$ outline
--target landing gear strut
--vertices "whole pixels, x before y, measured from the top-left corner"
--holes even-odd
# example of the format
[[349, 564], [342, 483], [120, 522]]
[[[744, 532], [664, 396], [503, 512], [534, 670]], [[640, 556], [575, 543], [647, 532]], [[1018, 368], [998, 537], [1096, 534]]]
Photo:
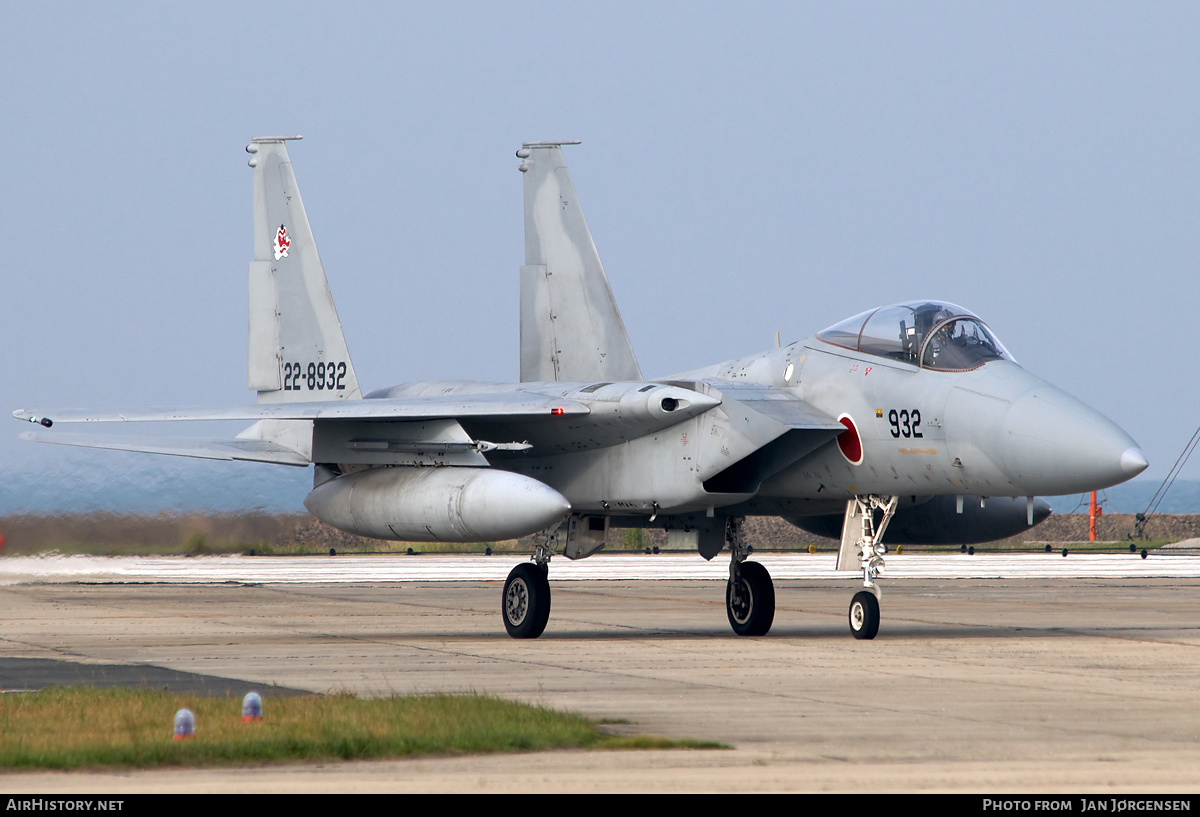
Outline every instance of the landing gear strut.
[[764, 636], [772, 626], [775, 607], [775, 595], [772, 581], [768, 571], [761, 563], [745, 561], [749, 553], [744, 537], [742, 516], [728, 519], [726, 531], [726, 539], [731, 551], [730, 575], [726, 591], [726, 603], [728, 620], [735, 633], [744, 636]]
[[506, 630], [511, 637], [523, 639], [537, 638], [543, 633], [548, 622], [551, 606], [551, 595], [548, 580], [548, 566], [556, 541], [555, 531], [547, 531], [536, 536], [533, 561], [518, 565], [509, 573], [504, 586], [502, 598], [502, 613]]
[[884, 497], [873, 495], [860, 495], [848, 501], [837, 563], [837, 570], [862, 570], [864, 589], [853, 597], [849, 610], [849, 621], [851, 632], [856, 639], [869, 640], [877, 636], [880, 620], [880, 589], [875, 581], [883, 571], [886, 548], [882, 543], [883, 535], [898, 506], [898, 496]]

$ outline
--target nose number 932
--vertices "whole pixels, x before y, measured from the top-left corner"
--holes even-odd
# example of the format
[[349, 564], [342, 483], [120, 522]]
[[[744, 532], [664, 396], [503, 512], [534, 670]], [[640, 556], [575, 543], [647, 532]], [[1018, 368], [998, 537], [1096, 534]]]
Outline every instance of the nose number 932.
[[891, 426], [891, 435], [895, 438], [922, 438], [923, 434], [919, 429], [921, 422], [921, 415], [919, 410], [915, 409], [910, 410], [906, 409], [902, 410], [891, 409], [888, 414], [888, 420]]
[[303, 363], [285, 362], [283, 369], [283, 390], [287, 391], [306, 390], [345, 390], [344, 380], [348, 365], [344, 362], [311, 362]]

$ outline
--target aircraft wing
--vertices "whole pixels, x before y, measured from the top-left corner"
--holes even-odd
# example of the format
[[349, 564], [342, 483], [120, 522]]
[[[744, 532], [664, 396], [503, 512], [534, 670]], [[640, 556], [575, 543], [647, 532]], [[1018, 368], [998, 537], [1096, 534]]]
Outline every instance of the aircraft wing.
[[[148, 409], [105, 411], [58, 410], [45, 413], [15, 410], [14, 418], [41, 425], [185, 421], [255, 421], [255, 425], [235, 438], [216, 438], [36, 431], [22, 435], [24, 439], [47, 443], [213, 459], [303, 465], [313, 461], [374, 464], [488, 465], [487, 452], [509, 457], [528, 450], [543, 456], [615, 445], [670, 426], [722, 404], [731, 417], [719, 422], [730, 424], [723, 449], [712, 448], [699, 464], [709, 489], [742, 492], [845, 430], [839, 423], [783, 390], [764, 385], [711, 381], [706, 383], [638, 384], [638, 394], [649, 388], [645, 403], [627, 405], [587, 386], [568, 395], [516, 390], [382, 396], [356, 400], [267, 403], [223, 409]], [[664, 399], [679, 405], [668, 412], [650, 408]], [[733, 464], [726, 457], [721, 451], [736, 452]]]
[[[32, 431], [21, 435], [22, 439], [54, 444], [220, 460], [234, 460], [303, 466], [311, 462], [314, 420], [324, 431], [316, 438], [323, 441], [330, 435], [347, 437], [342, 442], [349, 448], [366, 450], [380, 446], [391, 454], [375, 457], [381, 462], [430, 462], [429, 451], [446, 452], [436, 462], [486, 465], [478, 451], [495, 449], [520, 450], [530, 446], [518, 442], [478, 443], [463, 433], [456, 420], [481, 419], [493, 421], [534, 420], [544, 421], [589, 415], [590, 409], [580, 402], [531, 393], [519, 392], [334, 401], [264, 404], [222, 409], [143, 409], [102, 412], [73, 410], [38, 412], [14, 410], [13, 417], [49, 428], [62, 423], [108, 423], [184, 421], [259, 421], [237, 438], [190, 437], [124, 434], [117, 435]], [[398, 437], [370, 431], [398, 424], [406, 429]], [[300, 423], [306, 431], [280, 430]], [[413, 456], [397, 459], [396, 451]]]
[[309, 458], [288, 447], [264, 440], [141, 435], [127, 435], [115, 436], [81, 433], [27, 432], [20, 435], [22, 439], [38, 442], [114, 450], [160, 454], [229, 461], [233, 460], [302, 466], [309, 465]]
[[263, 404], [221, 409], [143, 409], [100, 412], [68, 409], [42, 413], [22, 409], [12, 412], [15, 418], [47, 426], [62, 423], [264, 420], [414, 420], [467, 417], [509, 417], [589, 414], [590, 410], [584, 403], [525, 392], [513, 393], [487, 393], [464, 396], [455, 394], [395, 399], [391, 398]]

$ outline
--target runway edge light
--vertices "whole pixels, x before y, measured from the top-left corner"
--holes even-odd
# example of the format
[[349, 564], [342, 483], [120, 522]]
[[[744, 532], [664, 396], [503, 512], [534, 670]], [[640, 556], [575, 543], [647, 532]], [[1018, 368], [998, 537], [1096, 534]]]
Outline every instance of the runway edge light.
[[195, 719], [193, 714], [188, 708], [182, 708], [175, 713], [174, 720], [174, 740], [178, 741], [181, 740], [194, 738], [195, 734]]
[[263, 719], [262, 710], [262, 698], [257, 692], [251, 691], [244, 696], [242, 703], [242, 723], [249, 723], [255, 721], [260, 721]]

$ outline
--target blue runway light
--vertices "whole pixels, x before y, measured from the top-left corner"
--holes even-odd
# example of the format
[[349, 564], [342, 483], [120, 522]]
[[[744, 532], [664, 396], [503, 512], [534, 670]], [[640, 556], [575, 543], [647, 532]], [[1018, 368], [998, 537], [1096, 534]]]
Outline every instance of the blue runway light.
[[244, 696], [242, 704], [242, 723], [248, 723], [254, 721], [260, 721], [263, 719], [262, 708], [262, 700], [260, 695], [256, 692], [250, 691]]
[[184, 708], [177, 711], [174, 717], [174, 740], [181, 740], [194, 738], [195, 734], [195, 719], [193, 714], [188, 708]]

